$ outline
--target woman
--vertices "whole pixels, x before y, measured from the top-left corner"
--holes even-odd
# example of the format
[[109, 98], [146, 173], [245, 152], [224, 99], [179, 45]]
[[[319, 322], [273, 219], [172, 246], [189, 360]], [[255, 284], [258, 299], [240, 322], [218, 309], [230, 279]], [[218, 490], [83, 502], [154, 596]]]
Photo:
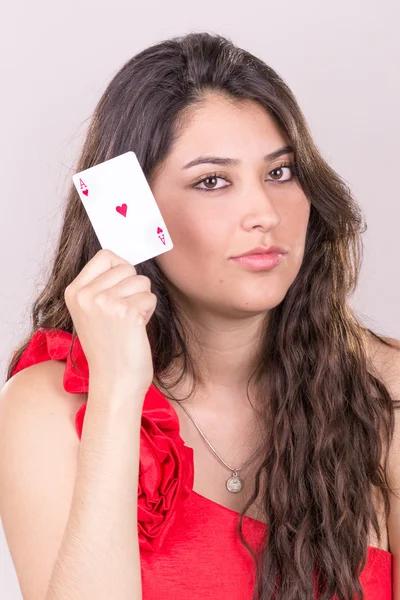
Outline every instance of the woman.
[[[391, 598], [392, 555], [400, 550], [399, 501], [393, 492], [400, 482], [393, 451], [400, 443], [394, 407], [400, 389], [399, 341], [384, 339], [361, 324], [348, 300], [358, 281], [364, 224], [360, 209], [342, 179], [328, 166], [317, 150], [295, 98], [278, 74], [257, 58], [220, 36], [196, 33], [148, 47], [124, 65], [111, 82], [96, 108], [77, 168], [78, 172], [132, 149], [137, 154], [175, 245], [171, 251], [134, 267], [99, 244], [75, 189], [71, 186], [59, 243], [48, 283], [33, 305], [33, 330], [11, 359], [1, 401], [1, 511], [4, 527], [25, 600], [155, 598], [273, 599], [352, 598]], [[257, 258], [235, 259], [251, 250], [267, 252], [273, 245], [277, 251]]]

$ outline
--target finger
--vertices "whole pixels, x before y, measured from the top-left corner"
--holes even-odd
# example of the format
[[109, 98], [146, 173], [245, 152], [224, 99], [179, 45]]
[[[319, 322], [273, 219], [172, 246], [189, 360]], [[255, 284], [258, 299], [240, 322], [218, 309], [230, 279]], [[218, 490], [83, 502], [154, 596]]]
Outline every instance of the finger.
[[150, 280], [144, 276], [137, 275], [125, 278], [117, 282], [116, 284], [109, 288], [110, 293], [114, 294], [118, 298], [125, 298], [142, 293], [151, 293], [151, 287]]
[[[84, 267], [74, 280], [72, 282], [75, 288], [80, 289], [95, 279], [100, 275], [119, 265], [125, 264], [130, 265], [128, 262], [110, 250], [106, 249], [101, 249]], [[135, 274], [136, 272], [135, 267], [131, 265]]]
[[157, 304], [157, 298], [154, 293], [143, 292], [145, 293], [140, 293], [127, 297], [125, 301], [133, 307], [134, 307], [137, 314], [143, 317], [145, 325], [149, 319], [152, 314]]
[[117, 265], [117, 266], [103, 273], [78, 291], [80, 292], [85, 290], [85, 293], [90, 293], [91, 295], [95, 295], [103, 291], [113, 288], [122, 281], [127, 280], [131, 281], [130, 285], [136, 286], [137, 291], [150, 291], [150, 281], [146, 276], [140, 275], [136, 275], [131, 265]]

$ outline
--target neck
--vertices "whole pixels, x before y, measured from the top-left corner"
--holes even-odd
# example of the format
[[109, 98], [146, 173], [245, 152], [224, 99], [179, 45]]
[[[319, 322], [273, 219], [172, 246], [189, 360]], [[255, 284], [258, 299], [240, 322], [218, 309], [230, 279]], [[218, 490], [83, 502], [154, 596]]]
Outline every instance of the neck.
[[[188, 343], [188, 350], [193, 361], [196, 373], [196, 384], [193, 397], [188, 400], [202, 406], [205, 410], [209, 408], [216, 412], [223, 414], [236, 409], [238, 413], [245, 409], [254, 410], [247, 397], [248, 382], [254, 370], [259, 353], [261, 333], [265, 320], [265, 314], [259, 314], [245, 319], [227, 320], [216, 319], [209, 316], [202, 318], [190, 318], [190, 333]], [[192, 388], [193, 380], [188, 373], [179, 384], [179, 398], [186, 397]], [[181, 373], [183, 361], [174, 365], [178, 370], [173, 369], [172, 381], [176, 380], [176, 373]], [[249, 387], [249, 396], [253, 396]], [[170, 391], [173, 394], [177, 387]]]

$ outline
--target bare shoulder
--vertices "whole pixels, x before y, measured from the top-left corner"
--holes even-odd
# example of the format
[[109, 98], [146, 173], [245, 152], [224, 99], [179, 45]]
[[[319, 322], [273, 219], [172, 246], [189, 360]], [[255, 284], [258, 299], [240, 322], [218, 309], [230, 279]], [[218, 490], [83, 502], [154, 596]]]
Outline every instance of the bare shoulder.
[[74, 445], [79, 446], [79, 440], [75, 428], [75, 414], [85, 400], [84, 396], [80, 394], [73, 394], [66, 392], [63, 386], [63, 378], [65, 366], [65, 361], [48, 360], [33, 365], [22, 370], [9, 379], [0, 391], [0, 444], [4, 443], [4, 440], [17, 436], [21, 445], [26, 441], [28, 445], [34, 442], [36, 444], [40, 442], [40, 436], [45, 436], [47, 441], [56, 440], [61, 432], [69, 436]]
[[57, 410], [66, 411], [71, 414], [81, 406], [84, 401], [84, 397], [80, 394], [71, 394], [65, 391], [63, 384], [63, 379], [65, 367], [65, 361], [48, 360], [33, 365], [24, 369], [13, 376], [4, 386], [0, 391], [0, 410], [13, 410], [17, 411], [22, 406], [27, 409], [31, 406], [35, 407], [39, 410], [45, 409], [46, 405]]
[[65, 366], [64, 361], [47, 361], [30, 366], [15, 375], [0, 390], [0, 514], [5, 535], [14, 564], [24, 600], [43, 600], [66, 525], [70, 508], [78, 463], [79, 440], [75, 427], [75, 414], [86, 398], [82, 395], [67, 393], [63, 387], [63, 377]]
[[[400, 409], [394, 410], [395, 418], [394, 433], [388, 456], [388, 472], [390, 483], [396, 492], [390, 494], [390, 513], [387, 522], [387, 528], [389, 547], [393, 560], [392, 574], [394, 598], [400, 598]], [[390, 348], [375, 338], [370, 344], [369, 353], [374, 368], [387, 387], [393, 400], [400, 400], [400, 341], [394, 338], [384, 338], [392, 344]]]
[[391, 344], [389, 346], [369, 334], [367, 346], [367, 354], [373, 371], [385, 384], [388, 388], [391, 395], [394, 400], [400, 400], [400, 339], [385, 337], [383, 339]]

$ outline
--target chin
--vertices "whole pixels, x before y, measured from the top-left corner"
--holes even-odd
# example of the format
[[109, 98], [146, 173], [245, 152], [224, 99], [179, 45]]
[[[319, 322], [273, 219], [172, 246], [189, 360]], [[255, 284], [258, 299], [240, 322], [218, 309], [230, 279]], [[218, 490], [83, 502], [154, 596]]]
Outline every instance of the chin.
[[288, 288], [285, 286], [280, 286], [275, 284], [274, 286], [266, 284], [267, 285], [248, 286], [241, 288], [238, 286], [231, 297], [235, 299], [237, 307], [241, 307], [244, 311], [259, 312], [270, 310], [280, 304], [286, 295]]
[[286, 295], [277, 295], [273, 297], [269, 297], [259, 298], [258, 301], [252, 298], [247, 301], [242, 301], [241, 303], [237, 303], [234, 307], [231, 307], [236, 311], [248, 316], [252, 314], [255, 315], [265, 313], [267, 313], [281, 303], [285, 296]]

